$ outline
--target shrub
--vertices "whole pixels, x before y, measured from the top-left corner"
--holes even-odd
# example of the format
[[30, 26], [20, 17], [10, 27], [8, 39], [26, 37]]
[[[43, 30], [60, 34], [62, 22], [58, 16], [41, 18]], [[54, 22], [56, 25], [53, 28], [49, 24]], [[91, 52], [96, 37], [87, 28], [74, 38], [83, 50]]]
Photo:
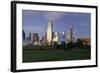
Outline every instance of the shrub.
[[75, 48], [75, 42], [74, 44], [71, 40], [68, 44], [67, 42], [67, 48], [71, 49], [69, 48]]
[[75, 46], [77, 48], [84, 48], [84, 47], [83, 43], [81, 39], [77, 39], [77, 43], [76, 41]]

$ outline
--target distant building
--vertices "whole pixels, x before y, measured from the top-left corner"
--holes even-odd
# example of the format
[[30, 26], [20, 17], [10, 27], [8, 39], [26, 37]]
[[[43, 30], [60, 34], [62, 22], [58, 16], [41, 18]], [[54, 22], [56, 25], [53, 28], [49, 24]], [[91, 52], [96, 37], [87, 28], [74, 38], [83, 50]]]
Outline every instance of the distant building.
[[81, 39], [84, 45], [91, 45], [91, 39], [89, 38], [83, 38]]
[[[24, 47], [25, 45], [29, 45], [32, 44], [32, 37], [30, 36], [32, 36], [30, 32], [29, 34], [26, 38], [26, 35], [24, 39], [25, 39], [23, 42]], [[23, 31], [23, 33], [24, 33], [24, 32]]]
[[22, 34], [23, 38], [22, 36], [23, 40], [24, 42], [25, 40], [25, 33], [23, 29]]
[[26, 37], [25, 31], [23, 29], [22, 34], [22, 40], [23, 44], [22, 42], [23, 46], [25, 45]]
[[36, 45], [40, 44], [39, 39], [38, 33], [33, 33], [33, 44]]
[[58, 44], [66, 43], [65, 35], [64, 32], [62, 33], [58, 33]]
[[70, 26], [70, 41], [73, 41], [73, 26]]
[[43, 45], [46, 45], [47, 43], [47, 34], [46, 32], [44, 36], [42, 36], [41, 44]]
[[47, 29], [47, 41], [48, 45], [51, 45], [52, 44], [53, 34], [53, 23], [50, 21], [49, 21]]
[[30, 31], [29, 36], [29, 40], [31, 43], [32, 39], [32, 36]]
[[[25, 44], [29, 45], [27, 44], [40, 45], [48, 45], [46, 44], [51, 45], [52, 45], [56, 43], [57, 44], [62, 44], [62, 41], [64, 43], [65, 41], [66, 44], [71, 41], [74, 42], [75, 40], [74, 36], [73, 35], [73, 26], [70, 26], [69, 31], [70, 32], [64, 32], [66, 31], [58, 33], [53, 31], [53, 24], [50, 20], [48, 23], [47, 29], [47, 33], [46, 31], [45, 35], [43, 35], [40, 41], [38, 33], [33, 33], [32, 35], [30, 32], [28, 37], [25, 36], [25, 33], [23, 29], [23, 40], [25, 40]], [[84, 40], [84, 43], [86, 43], [87, 41], [88, 40]], [[58, 28], [58, 30], [59, 30], [59, 29]], [[88, 42], [88, 43], [89, 43], [90, 42]]]
[[66, 43], [70, 42], [70, 32], [66, 32], [65, 35]]
[[53, 44], [56, 42], [58, 45], [58, 33], [56, 32], [54, 33], [53, 31]]
[[[70, 26], [70, 31], [67, 33], [63, 32], [61, 33], [53, 32], [53, 23], [50, 21], [49, 21], [47, 29], [47, 43], [50, 45], [55, 43], [53, 42], [59, 43], [57, 44], [61, 44], [61, 42], [63, 42], [67, 43], [71, 41], [74, 41], [75, 40], [73, 36], [73, 26]], [[43, 36], [43, 38], [44, 38], [44, 37]]]
[[63, 44], [61, 43], [64, 42], [66, 43], [65, 35], [64, 31], [63, 33], [56, 33], [58, 32], [54, 33], [53, 39], [53, 43], [57, 42], [55, 43], [59, 44]]
[[26, 42], [28, 42], [32, 43], [32, 36], [31, 31], [28, 36], [26, 38]]
[[76, 42], [76, 40], [73, 34], [73, 26], [70, 26], [70, 31], [69, 32], [65, 32], [65, 35], [66, 43], [73, 41], [71, 42]]

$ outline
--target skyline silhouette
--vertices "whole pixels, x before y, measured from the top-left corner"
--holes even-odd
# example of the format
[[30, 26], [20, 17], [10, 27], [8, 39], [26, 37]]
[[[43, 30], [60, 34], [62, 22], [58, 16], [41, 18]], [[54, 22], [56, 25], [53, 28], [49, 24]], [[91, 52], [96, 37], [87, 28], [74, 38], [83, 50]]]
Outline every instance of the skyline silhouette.
[[51, 11], [53, 12], [49, 11], [43, 11], [27, 10], [23, 10], [22, 13], [22, 27], [26, 34], [27, 37], [31, 31], [31, 33], [38, 33], [40, 38], [47, 32], [47, 25], [50, 20], [53, 24], [53, 30], [54, 32], [58, 32], [60, 33], [64, 31], [67, 32], [69, 32], [69, 27], [72, 26], [73, 26], [73, 29], [75, 38], [90, 37], [90, 31], [91, 19], [90, 21], [91, 17], [91, 14], [89, 13], [80, 13], [76, 12], [78, 13], [74, 12], [57, 12]]

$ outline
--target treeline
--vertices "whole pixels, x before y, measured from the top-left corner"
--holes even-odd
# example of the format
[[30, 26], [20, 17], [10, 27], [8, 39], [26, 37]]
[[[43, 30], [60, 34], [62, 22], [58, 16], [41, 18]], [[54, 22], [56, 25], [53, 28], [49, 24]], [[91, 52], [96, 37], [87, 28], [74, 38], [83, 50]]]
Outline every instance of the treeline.
[[57, 49], [64, 49], [65, 50], [78, 48], [76, 49], [80, 48], [79, 49], [83, 48], [82, 49], [84, 48], [85, 49], [90, 49], [92, 47], [89, 45], [84, 44], [86, 45], [84, 45], [81, 39], [78, 39], [77, 42], [73, 42], [71, 41], [66, 44], [67, 43], [63, 42], [59, 45], [58, 43], [57, 45], [57, 41], [56, 43], [55, 41], [53, 45], [29, 45], [22, 47], [25, 49], [41, 49], [39, 50], [46, 49], [50, 49], [48, 50]]
[[70, 49], [75, 48], [79, 48], [82, 49], [80, 48], [89, 49], [91, 48], [91, 45], [85, 44], [84, 45], [81, 39], [78, 39], [77, 42], [73, 42], [71, 41], [66, 44], [64, 42], [60, 45], [64, 48], [62, 49]]

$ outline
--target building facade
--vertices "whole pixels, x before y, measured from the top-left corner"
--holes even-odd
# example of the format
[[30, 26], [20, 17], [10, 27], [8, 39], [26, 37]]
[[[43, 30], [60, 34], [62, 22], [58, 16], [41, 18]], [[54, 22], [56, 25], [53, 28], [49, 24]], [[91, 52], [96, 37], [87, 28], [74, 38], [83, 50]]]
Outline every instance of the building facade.
[[39, 40], [39, 36], [38, 33], [33, 33], [33, 44], [35, 45], [39, 45], [40, 44]]
[[47, 41], [48, 45], [51, 45], [52, 44], [53, 34], [53, 24], [50, 20], [48, 23], [47, 32]]

